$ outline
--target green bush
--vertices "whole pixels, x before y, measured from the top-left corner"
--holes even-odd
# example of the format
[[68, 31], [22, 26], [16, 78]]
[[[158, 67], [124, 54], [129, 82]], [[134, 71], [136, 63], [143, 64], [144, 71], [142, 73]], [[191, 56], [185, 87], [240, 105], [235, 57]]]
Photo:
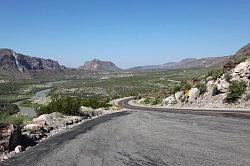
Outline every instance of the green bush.
[[152, 105], [156, 105], [162, 102], [161, 101], [160, 99], [153, 99], [151, 103]]
[[144, 101], [145, 104], [150, 104], [150, 98], [146, 98]]
[[183, 91], [190, 90], [192, 87], [193, 86], [188, 83], [185, 83], [182, 88]]
[[107, 103], [110, 101], [106, 100], [102, 101], [103, 100], [92, 99], [90, 98], [82, 99], [78, 97], [71, 97], [67, 96], [63, 97], [54, 96], [53, 98], [52, 96], [52, 101], [47, 105], [49, 106], [43, 106], [41, 105], [38, 109], [37, 107], [36, 111], [38, 115], [44, 114], [48, 114], [54, 112], [59, 112], [68, 115], [80, 115], [80, 113], [79, 111], [81, 106], [90, 107], [94, 109], [101, 108], [107, 108], [111, 106], [111, 104]]
[[225, 80], [228, 82], [230, 82], [232, 78], [232, 76], [228, 73], [227, 72], [224, 76]]
[[90, 107], [94, 109], [103, 108], [107, 108], [111, 106], [111, 104], [109, 104], [109, 100], [103, 100], [105, 101], [94, 99], [88, 98], [90, 99], [82, 99], [81, 102], [81, 106], [83, 106]]
[[0, 100], [0, 112], [5, 112], [10, 115], [17, 113], [19, 110], [18, 106], [14, 104], [12, 104], [6, 101], [2, 100]]
[[214, 70], [213, 70], [211, 74], [213, 75], [211, 75], [213, 79], [216, 79], [224, 74], [224, 71], [221, 67], [220, 69]]
[[242, 81], [231, 81], [233, 82], [229, 85], [228, 90], [227, 97], [225, 98], [226, 102], [235, 102], [245, 91], [247, 86], [246, 82]]
[[201, 82], [200, 82], [196, 84], [196, 89], [197, 87], [200, 91], [200, 94], [204, 94], [207, 90], [206, 84]]
[[45, 114], [46, 112], [46, 114], [54, 112], [59, 112], [68, 115], [79, 115], [79, 111], [81, 106], [81, 100], [79, 98], [75, 97], [72, 97], [67, 96], [63, 97], [53, 97], [51, 102], [46, 106], [38, 108], [36, 111], [38, 115]]

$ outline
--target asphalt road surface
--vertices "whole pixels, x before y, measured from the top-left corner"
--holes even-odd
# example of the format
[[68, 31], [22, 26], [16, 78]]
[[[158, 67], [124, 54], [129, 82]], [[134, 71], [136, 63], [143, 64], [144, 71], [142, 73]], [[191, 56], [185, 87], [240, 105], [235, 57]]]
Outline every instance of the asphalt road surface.
[[172, 165], [195, 166], [207, 165], [250, 166], [250, 120], [248, 119], [187, 114], [152, 111], [145, 111], [133, 110], [104, 116], [87, 122], [80, 125], [67, 132], [48, 139], [31, 148], [24, 152], [1, 164], [5, 166], [63, 166], [121, 166], [125, 165], [136, 166], [163, 166]]

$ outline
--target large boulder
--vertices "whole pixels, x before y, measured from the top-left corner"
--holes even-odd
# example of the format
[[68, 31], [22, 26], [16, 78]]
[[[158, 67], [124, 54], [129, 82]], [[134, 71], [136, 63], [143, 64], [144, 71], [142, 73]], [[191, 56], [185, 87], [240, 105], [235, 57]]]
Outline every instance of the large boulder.
[[191, 88], [189, 91], [189, 96], [188, 101], [190, 102], [194, 102], [200, 94], [200, 90], [197, 88]]
[[179, 103], [180, 101], [180, 100], [183, 96], [184, 95], [183, 91], [179, 91], [175, 93], [175, 98]]
[[176, 104], [177, 100], [176, 101], [175, 95], [172, 95], [168, 97], [164, 99], [163, 99], [162, 103], [163, 101], [163, 105], [172, 105]]
[[213, 90], [214, 84], [215, 84], [213, 80], [209, 80], [206, 84], [207, 90], [208, 92], [212, 92]]
[[8, 150], [9, 151], [13, 151], [15, 148], [17, 146], [21, 144], [22, 144], [22, 137], [21, 128], [19, 127], [15, 127], [14, 125], [10, 124], [1, 124], [0, 127], [0, 151], [4, 151]]
[[24, 130], [31, 131], [32, 132], [39, 131], [43, 129], [43, 126], [39, 124], [29, 124], [25, 126], [24, 125]]
[[223, 93], [227, 92], [228, 86], [229, 88], [230, 83], [227, 82], [224, 78], [225, 77], [220, 77], [222, 78], [218, 78], [215, 83], [216, 86], [218, 91], [222, 93]]
[[248, 60], [239, 64], [234, 68], [232, 73], [233, 79], [234, 80], [242, 80], [246, 81], [250, 80], [250, 59], [248, 59]]

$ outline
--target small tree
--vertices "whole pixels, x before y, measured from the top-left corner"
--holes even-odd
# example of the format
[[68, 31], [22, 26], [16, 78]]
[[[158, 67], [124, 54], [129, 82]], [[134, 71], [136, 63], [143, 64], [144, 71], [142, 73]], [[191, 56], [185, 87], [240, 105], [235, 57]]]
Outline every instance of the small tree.
[[247, 86], [246, 82], [242, 81], [232, 81], [232, 82], [229, 87], [228, 90], [227, 97], [225, 98], [226, 102], [235, 102], [245, 91]]

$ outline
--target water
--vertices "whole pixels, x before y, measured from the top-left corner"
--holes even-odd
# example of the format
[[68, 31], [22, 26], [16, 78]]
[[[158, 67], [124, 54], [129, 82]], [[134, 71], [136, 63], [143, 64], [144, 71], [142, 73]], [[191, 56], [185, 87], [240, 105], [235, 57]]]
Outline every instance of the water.
[[[25, 107], [19, 106], [19, 105], [21, 101], [14, 104], [17, 104], [20, 110], [20, 112], [24, 113], [28, 115], [33, 118], [34, 117], [36, 116], [36, 112], [34, 108], [30, 107]], [[49, 92], [50, 92], [51, 89], [46, 89], [41, 91], [40, 91], [36, 93], [35, 94], [32, 98], [32, 100], [39, 100], [45, 98], [46, 98], [46, 94]]]

